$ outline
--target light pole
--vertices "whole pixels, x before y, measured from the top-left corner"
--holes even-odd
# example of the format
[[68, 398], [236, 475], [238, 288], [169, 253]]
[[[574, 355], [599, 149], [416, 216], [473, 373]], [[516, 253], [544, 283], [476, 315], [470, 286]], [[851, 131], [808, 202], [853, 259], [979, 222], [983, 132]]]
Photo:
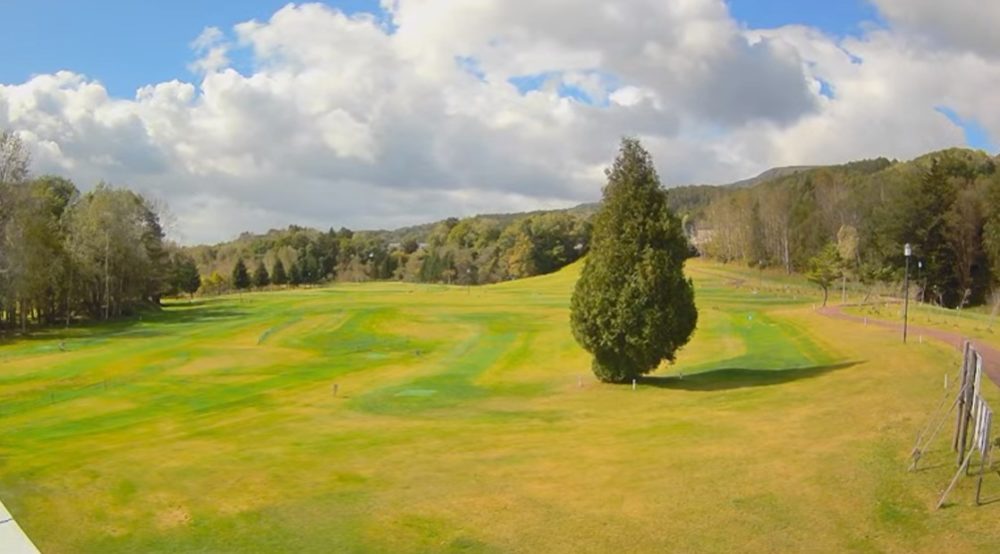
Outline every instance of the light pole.
[[903, 337], [903, 342], [906, 343], [907, 339], [908, 313], [909, 287], [909, 268], [910, 258], [912, 254], [912, 249], [910, 244], [906, 243], [904, 247], [905, 265], [904, 284], [904, 314]]
[[926, 298], [924, 296], [925, 292], [925, 288], [923, 280], [922, 273], [923, 264], [922, 260], [918, 260], [918, 285], [920, 294], [919, 299], [919, 303], [922, 304]]

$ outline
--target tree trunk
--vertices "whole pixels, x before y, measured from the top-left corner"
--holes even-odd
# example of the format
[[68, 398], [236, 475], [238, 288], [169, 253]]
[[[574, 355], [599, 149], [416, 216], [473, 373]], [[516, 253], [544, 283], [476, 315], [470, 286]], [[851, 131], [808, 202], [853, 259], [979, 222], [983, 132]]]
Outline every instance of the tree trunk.
[[786, 271], [786, 274], [790, 275], [792, 272], [790, 264], [789, 232], [787, 224], [784, 231], [783, 244], [783, 260]]

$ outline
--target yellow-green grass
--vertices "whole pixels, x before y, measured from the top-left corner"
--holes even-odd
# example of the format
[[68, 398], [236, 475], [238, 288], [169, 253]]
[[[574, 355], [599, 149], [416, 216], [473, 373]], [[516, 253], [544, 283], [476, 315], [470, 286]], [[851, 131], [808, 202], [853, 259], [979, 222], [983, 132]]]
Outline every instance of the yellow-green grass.
[[[992, 552], [1000, 542], [999, 505], [971, 507], [972, 481], [962, 481], [945, 511], [931, 509], [952, 471], [943, 433], [919, 473], [904, 471], [914, 435], [942, 396], [942, 376], [956, 369], [959, 355], [947, 346], [931, 342], [903, 347], [892, 333], [817, 315], [815, 292], [799, 283], [764, 279], [750, 287], [754, 273], [692, 261], [700, 314], [699, 329], [674, 366], [665, 366], [636, 388], [598, 384], [590, 374], [588, 357], [571, 338], [567, 305], [579, 266], [554, 275], [480, 288], [383, 284], [344, 285], [175, 304], [146, 320], [45, 335], [0, 346], [0, 497], [43, 552], [452, 551], [598, 552], [615, 551], [735, 552]], [[984, 492], [1000, 497], [1000, 477], [993, 475]]]
[[[959, 310], [947, 309], [924, 303], [914, 302], [909, 305], [907, 315], [909, 324], [918, 327], [925, 327], [945, 330], [970, 338], [980, 339], [1000, 348], [1000, 317], [995, 316], [982, 307], [972, 310]], [[851, 307], [844, 311], [855, 315], [902, 323], [904, 304], [895, 302], [891, 303], [884, 302]]]

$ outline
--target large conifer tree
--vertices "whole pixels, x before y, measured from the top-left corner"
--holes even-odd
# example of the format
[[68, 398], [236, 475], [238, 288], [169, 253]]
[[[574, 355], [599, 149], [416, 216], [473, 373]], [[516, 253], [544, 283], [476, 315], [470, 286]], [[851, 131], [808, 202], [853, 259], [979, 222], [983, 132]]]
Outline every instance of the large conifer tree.
[[677, 350], [688, 342], [696, 326], [697, 315], [692, 284], [683, 274], [683, 264], [690, 251], [679, 220], [667, 208], [667, 193], [661, 186], [650, 155], [636, 139], [625, 138], [611, 170], [607, 170], [608, 181], [605, 187], [602, 207], [595, 217], [591, 248], [572, 298], [571, 324], [575, 339], [594, 356], [592, 367], [596, 376], [603, 381], [621, 383], [653, 371], [664, 359], [673, 361]]
[[235, 288], [242, 291], [250, 287], [251, 283], [251, 279], [247, 269], [242, 258], [239, 258], [234, 267], [232, 274], [232, 283]]
[[284, 265], [281, 259], [277, 259], [273, 267], [271, 274], [271, 282], [276, 285], [283, 285], [287, 284], [288, 280]]
[[271, 283], [270, 276], [263, 261], [261, 259], [255, 269], [253, 276], [253, 283], [255, 287], [260, 288], [266, 287]]

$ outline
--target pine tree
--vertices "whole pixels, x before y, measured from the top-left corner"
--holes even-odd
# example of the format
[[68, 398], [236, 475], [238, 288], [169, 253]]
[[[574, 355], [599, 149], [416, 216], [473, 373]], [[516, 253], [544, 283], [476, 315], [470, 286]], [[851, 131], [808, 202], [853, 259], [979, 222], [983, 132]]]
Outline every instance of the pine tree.
[[283, 262], [279, 258], [273, 266], [271, 274], [271, 282], [276, 285], [284, 285], [288, 283], [288, 279]]
[[320, 264], [312, 248], [307, 247], [299, 252], [298, 258], [296, 264], [299, 271], [299, 280], [300, 284], [307, 284], [319, 282], [321, 277], [320, 272]]
[[253, 276], [253, 283], [255, 287], [260, 288], [267, 287], [270, 283], [270, 276], [262, 260], [260, 261], [255, 269]]
[[571, 325], [576, 340], [594, 356], [592, 367], [596, 376], [604, 382], [623, 383], [655, 370], [663, 359], [674, 361], [677, 350], [691, 339], [697, 320], [692, 282], [684, 277], [683, 264], [690, 251], [679, 220], [667, 208], [667, 193], [661, 186], [651, 158], [636, 139], [625, 138], [622, 142], [619, 154], [610, 170], [601, 209], [595, 216], [591, 247], [571, 301]]
[[249, 274], [242, 258], [239, 258], [237, 261], [232, 273], [232, 282], [234, 287], [239, 290], [244, 290], [250, 287], [251, 281]]
[[190, 257], [186, 256], [178, 262], [175, 278], [178, 290], [186, 293], [193, 298], [193, 294], [201, 287], [201, 278], [196, 264]]
[[289, 283], [293, 286], [297, 286], [303, 283], [301, 271], [298, 266], [296, 262], [293, 261], [289, 268], [288, 277]]

